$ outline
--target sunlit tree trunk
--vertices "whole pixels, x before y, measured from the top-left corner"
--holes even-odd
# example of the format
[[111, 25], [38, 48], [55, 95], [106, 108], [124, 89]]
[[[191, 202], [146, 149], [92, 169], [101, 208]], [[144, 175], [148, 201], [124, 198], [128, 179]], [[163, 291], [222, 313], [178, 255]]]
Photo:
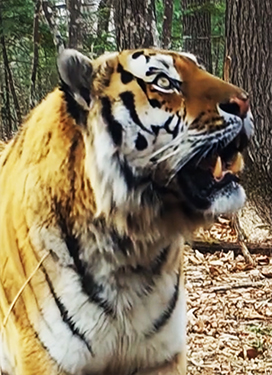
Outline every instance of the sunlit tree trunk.
[[[3, 61], [5, 73], [5, 77], [7, 94], [7, 98], [8, 102], [7, 105], [9, 106], [8, 111], [10, 111], [9, 90], [10, 89], [16, 113], [17, 121], [16, 128], [17, 128], [21, 121], [22, 120], [21, 111], [17, 95], [13, 78], [12, 72], [10, 68], [7, 50], [6, 44], [5, 37], [3, 33], [3, 25], [1, 11], [0, 14], [0, 30], [2, 31], [0, 35], [0, 42], [2, 50]], [[7, 132], [9, 137], [12, 126], [8, 126], [10, 127]], [[10, 123], [10, 118], [8, 120]], [[16, 130], [17, 129], [12, 129], [12, 130]]]
[[231, 57], [230, 72], [230, 80], [234, 83], [246, 89], [250, 94], [252, 111], [255, 119], [255, 135], [250, 145], [246, 159], [246, 167], [244, 175], [245, 184], [249, 201], [263, 220], [271, 225], [272, 221], [272, 113], [272, 34], [271, 30], [272, 8], [272, 4], [271, 0], [227, 0], [226, 27], [226, 54]]
[[[97, 37], [102, 43], [105, 38], [104, 36], [108, 37], [107, 36], [109, 28], [109, 23], [110, 19], [111, 9], [112, 0], [101, 0], [98, 7], [98, 11], [97, 32]], [[102, 47], [100, 47], [98, 51], [97, 50], [98, 55], [103, 53], [104, 51], [103, 45]]]
[[58, 28], [58, 24], [54, 8], [50, 1], [46, 0], [42, 0], [42, 7], [46, 21], [47, 21], [49, 28], [53, 38], [53, 41], [57, 49], [58, 53], [59, 53], [66, 47], [63, 39]]
[[71, 48], [81, 49], [82, 47], [82, 34], [81, 29], [82, 23], [80, 10], [81, 8], [81, 0], [67, 0], [67, 9], [69, 13], [69, 27], [68, 25], [69, 33], [69, 39], [68, 46]]
[[117, 48], [120, 50], [134, 48], [154, 46], [158, 44], [156, 37], [155, 8], [154, 0], [115, 0], [114, 9], [114, 17], [116, 32], [116, 36]]
[[198, 56], [203, 62], [205, 66], [208, 71], [212, 72], [212, 65], [211, 42], [211, 16], [209, 8], [210, 0], [181, 0], [181, 4], [183, 11], [183, 28], [184, 48], [183, 48], [186, 52], [190, 52]]
[[35, 5], [34, 13], [33, 28], [33, 55], [32, 66], [31, 77], [30, 98], [30, 107], [34, 107], [36, 103], [36, 79], [38, 67], [39, 55], [38, 46], [39, 48], [39, 20], [41, 8], [41, 0], [36, 0]]
[[171, 47], [171, 32], [172, 28], [173, 10], [173, 0], [165, 0], [163, 1], [164, 5], [164, 13], [163, 20], [162, 39], [162, 47], [168, 49]]

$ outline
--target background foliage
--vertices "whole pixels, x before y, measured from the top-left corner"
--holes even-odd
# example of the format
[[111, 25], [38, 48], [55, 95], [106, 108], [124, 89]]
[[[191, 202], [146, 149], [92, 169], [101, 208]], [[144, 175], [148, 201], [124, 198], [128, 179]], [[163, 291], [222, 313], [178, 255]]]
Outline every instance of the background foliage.
[[[83, 1], [69, 0], [53, 0], [49, 1], [33, 0], [2, 0], [0, 6], [0, 36], [1, 40], [0, 63], [0, 138], [8, 138], [17, 130], [22, 117], [56, 85], [58, 80], [55, 61], [56, 57], [56, 31], [61, 35], [65, 45], [70, 47], [72, 37], [70, 32], [73, 26], [81, 33], [76, 36], [76, 47], [92, 57], [104, 52], [115, 50], [120, 43], [116, 40], [116, 31], [119, 27], [118, 22], [114, 21], [114, 12], [118, 5], [118, 0], [87, 0]], [[184, 10], [183, 1], [177, 0], [169, 0], [167, 5], [165, 0], [153, 0], [155, 11], [154, 19], [156, 28], [155, 32], [154, 45], [161, 45], [164, 32], [165, 7], [171, 2], [173, 6], [172, 18], [170, 28], [171, 38], [169, 47], [180, 51], [184, 48], [183, 27], [183, 16], [208, 9], [211, 19], [211, 32], [210, 37], [212, 45], [211, 56], [213, 64], [212, 69], [215, 74], [222, 75], [224, 48], [225, 0], [206, 1], [200, 5], [195, 5], [196, 1], [192, 1], [190, 7]], [[34, 48], [35, 42], [38, 46], [37, 53], [34, 90], [31, 89], [33, 72], [34, 56]], [[38, 31], [35, 41], [34, 28], [34, 17], [38, 17]], [[44, 10], [46, 5], [54, 27], [50, 26]], [[196, 39], [193, 43], [198, 43], [201, 41]], [[75, 12], [75, 17], [70, 16]], [[34, 12], [38, 6], [38, 12]], [[6, 61], [4, 56], [6, 50]]]

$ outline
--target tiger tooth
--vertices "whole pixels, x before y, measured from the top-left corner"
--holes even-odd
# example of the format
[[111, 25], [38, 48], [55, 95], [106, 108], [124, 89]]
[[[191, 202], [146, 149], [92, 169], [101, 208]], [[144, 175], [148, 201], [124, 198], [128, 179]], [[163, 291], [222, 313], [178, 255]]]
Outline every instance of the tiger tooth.
[[234, 161], [230, 167], [231, 172], [235, 174], [243, 170], [244, 166], [244, 160], [242, 154], [239, 152], [238, 152]]
[[213, 174], [214, 178], [218, 178], [222, 177], [222, 161], [219, 155], [217, 158], [217, 159], [213, 172]]

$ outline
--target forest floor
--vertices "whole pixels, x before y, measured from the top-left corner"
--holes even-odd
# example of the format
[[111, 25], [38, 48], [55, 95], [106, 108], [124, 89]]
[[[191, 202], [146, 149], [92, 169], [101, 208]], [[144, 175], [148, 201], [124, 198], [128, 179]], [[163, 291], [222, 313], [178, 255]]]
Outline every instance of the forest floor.
[[[272, 240], [268, 239], [271, 250], [270, 254], [259, 251], [257, 246], [252, 257], [254, 265], [248, 264], [242, 255], [237, 255], [236, 251], [228, 249], [228, 244], [233, 246], [237, 240], [236, 235], [228, 220], [222, 219], [208, 231], [198, 233], [198, 237], [210, 241], [210, 251], [199, 252], [196, 247], [186, 247], [185, 256], [186, 287], [187, 291], [188, 325], [188, 375], [230, 375], [242, 375], [261, 374], [272, 375]], [[214, 243], [224, 240], [224, 251], [212, 251]]]

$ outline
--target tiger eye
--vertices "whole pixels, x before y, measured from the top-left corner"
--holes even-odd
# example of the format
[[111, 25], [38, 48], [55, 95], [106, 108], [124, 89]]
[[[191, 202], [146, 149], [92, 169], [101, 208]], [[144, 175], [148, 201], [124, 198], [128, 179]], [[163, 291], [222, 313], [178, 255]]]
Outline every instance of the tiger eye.
[[157, 85], [161, 87], [162, 88], [169, 88], [171, 84], [169, 80], [167, 79], [169, 78], [163, 77], [159, 77], [157, 81]]

